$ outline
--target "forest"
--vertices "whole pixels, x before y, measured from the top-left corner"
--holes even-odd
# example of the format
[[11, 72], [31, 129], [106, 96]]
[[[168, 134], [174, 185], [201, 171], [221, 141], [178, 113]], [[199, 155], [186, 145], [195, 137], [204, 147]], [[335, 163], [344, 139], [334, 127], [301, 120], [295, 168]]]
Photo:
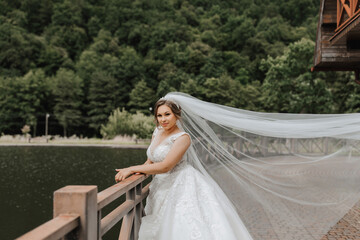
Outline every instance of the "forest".
[[[320, 0], [194, 0], [190, 1], [176, 0], [0, 0], [0, 134], [20, 134], [24, 125], [30, 126], [32, 135], [44, 135], [45, 115], [50, 113], [49, 134], [92, 136], [112, 136], [105, 130], [111, 128], [110, 123], [116, 118], [136, 119], [150, 127], [149, 119], [154, 102], [171, 91], [181, 91], [206, 101], [254, 111], [292, 113], [341, 113], [360, 112], [360, 86], [355, 84], [352, 72], [311, 72], [320, 4]], [[114, 131], [133, 133], [131, 129], [119, 130]]]

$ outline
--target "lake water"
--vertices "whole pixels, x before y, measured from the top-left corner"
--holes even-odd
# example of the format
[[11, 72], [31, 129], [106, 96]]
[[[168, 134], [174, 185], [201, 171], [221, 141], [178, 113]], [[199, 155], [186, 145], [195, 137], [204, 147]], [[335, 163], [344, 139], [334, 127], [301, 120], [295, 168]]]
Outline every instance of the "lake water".
[[[67, 185], [97, 185], [99, 192], [114, 184], [115, 168], [120, 168], [135, 164], [140, 164], [146, 161], [146, 149], [130, 149], [99, 147], [53, 147], [49, 146], [43, 147], [39, 146], [19, 147], [15, 146], [11, 147], [0, 146], [0, 240], [14, 239], [45, 222], [52, 218], [53, 192]], [[105, 234], [105, 239], [113, 239], [112, 234], [114, 233]]]

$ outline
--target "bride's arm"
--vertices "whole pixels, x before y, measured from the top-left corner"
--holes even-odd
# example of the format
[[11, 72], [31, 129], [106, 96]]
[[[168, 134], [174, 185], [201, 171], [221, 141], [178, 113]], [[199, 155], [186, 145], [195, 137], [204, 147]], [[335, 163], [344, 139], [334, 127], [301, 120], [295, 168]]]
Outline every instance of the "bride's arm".
[[146, 174], [155, 174], [164, 173], [169, 171], [179, 162], [186, 151], [190, 145], [190, 137], [187, 135], [183, 135], [177, 139], [169, 152], [165, 158], [162, 162], [157, 162], [150, 164], [146, 164], [133, 166], [128, 168], [120, 169], [116, 169], [118, 172], [115, 177], [115, 181], [121, 181], [130, 175], [138, 172]]

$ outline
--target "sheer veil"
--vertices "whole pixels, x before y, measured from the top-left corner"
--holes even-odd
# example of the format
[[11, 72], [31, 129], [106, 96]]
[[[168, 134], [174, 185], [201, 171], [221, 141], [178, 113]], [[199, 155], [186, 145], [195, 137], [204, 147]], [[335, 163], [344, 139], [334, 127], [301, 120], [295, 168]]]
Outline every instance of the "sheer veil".
[[224, 203], [229, 202], [234, 211], [241, 219], [253, 238], [257, 240], [276, 239], [282, 240], [299, 239], [320, 239], [342, 218], [348, 218], [348, 222], [360, 231], [360, 221], [353, 219], [351, 213], [359, 203], [360, 195], [360, 114], [327, 114], [323, 115], [307, 114], [260, 113], [242, 110], [202, 101], [186, 94], [176, 92], [167, 94], [165, 98], [173, 101], [182, 107], [181, 128], [192, 136], [192, 145], [188, 152], [188, 159], [218, 190]]

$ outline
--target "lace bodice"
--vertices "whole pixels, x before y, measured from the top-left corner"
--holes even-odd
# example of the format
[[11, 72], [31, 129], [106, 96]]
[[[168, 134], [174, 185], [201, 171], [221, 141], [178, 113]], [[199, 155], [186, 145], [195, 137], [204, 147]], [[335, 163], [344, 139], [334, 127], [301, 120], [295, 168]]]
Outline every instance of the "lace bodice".
[[[185, 132], [179, 132], [168, 137], [156, 146], [153, 146], [154, 142], [153, 140], [147, 150], [147, 157], [153, 162], [159, 162], [163, 161], [171, 149], [174, 143], [177, 138], [183, 135], [189, 135]], [[187, 164], [187, 161], [186, 152], [183, 157], [172, 170], [171, 172], [178, 170], [180, 166], [183, 166]], [[153, 134], [154, 136], [154, 141], [156, 137], [156, 136], [160, 131], [156, 128]]]

